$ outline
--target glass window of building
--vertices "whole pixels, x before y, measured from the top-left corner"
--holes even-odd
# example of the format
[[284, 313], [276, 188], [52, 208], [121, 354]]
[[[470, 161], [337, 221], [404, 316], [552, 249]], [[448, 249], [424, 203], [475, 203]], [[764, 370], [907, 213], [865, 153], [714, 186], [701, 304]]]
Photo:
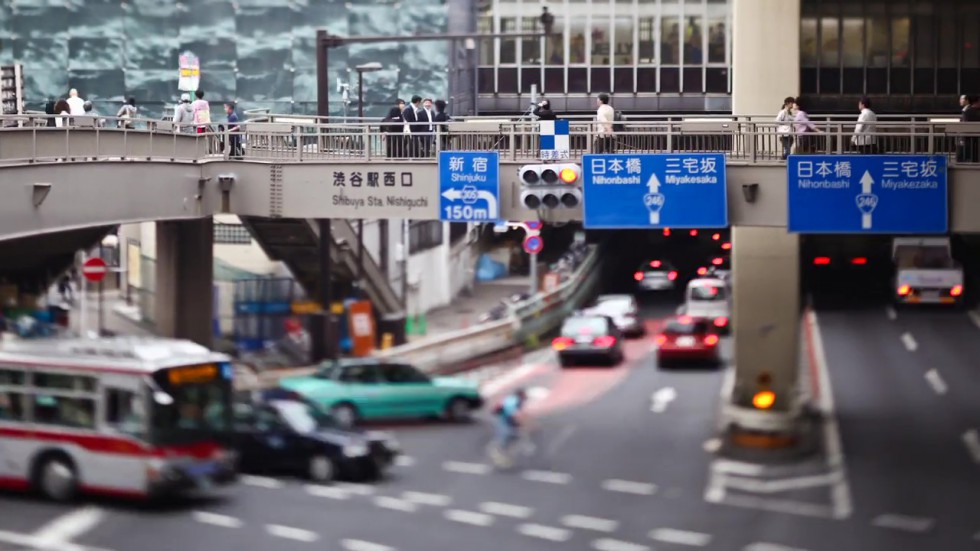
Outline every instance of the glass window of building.
[[557, 15], [556, 14], [553, 25], [553, 33], [549, 36], [543, 39], [545, 42], [545, 64], [561, 66], [565, 64], [565, 35], [566, 37], [564, 22], [565, 18]]
[[865, 20], [862, 15], [862, 5], [844, 5], [844, 15], [842, 19], [842, 62], [844, 68], [864, 68], [864, 38]]
[[[479, 64], [485, 66], [494, 65], [493, 53], [494, 51], [494, 40], [479, 40]], [[477, 22], [477, 32], [482, 35], [492, 34], [493, 30], [493, 21], [491, 16], [487, 15], [482, 15]]]
[[821, 57], [820, 62], [820, 66], [824, 68], [830, 68], [839, 67], [840, 63], [840, 50], [839, 19], [835, 17], [824, 17], [820, 19], [820, 39], [821, 43], [820, 50]]
[[703, 17], [699, 15], [686, 15], [686, 21], [683, 50], [684, 52], [684, 65], [698, 65], [702, 64], [704, 59], [703, 50]]
[[728, 31], [727, 33], [728, 24], [727, 21], [728, 7], [724, 0], [710, 0], [707, 7], [708, 9], [708, 54], [707, 59], [708, 63], [717, 64], [726, 63], [727, 59]]
[[614, 65], [629, 67], [635, 65], [634, 46], [634, 39], [635, 21], [632, 17], [617, 14], [615, 20], [614, 31], [615, 35], [614, 40], [615, 45], [614, 54]]
[[[515, 64], [517, 61], [517, 39], [500, 39], [499, 64]], [[513, 17], [505, 17], [500, 19], [500, 33], [513, 33], [517, 31], [517, 18]]]
[[[542, 63], [541, 50], [541, 38], [528, 37], [521, 40], [521, 55], [522, 63], [526, 65], [538, 65]], [[539, 25], [536, 18], [524, 16], [522, 20], [522, 33], [533, 33], [538, 29]]]
[[610, 17], [602, 15], [593, 15], [591, 18], [591, 65], [610, 65], [611, 61], [611, 48]]
[[661, 57], [662, 65], [677, 65], [681, 62], [679, 53], [681, 45], [680, 24], [678, 16], [663, 16], [661, 24]]
[[639, 19], [638, 34], [639, 41], [638, 56], [638, 64], [654, 64], [656, 60], [655, 25], [656, 18], [652, 17], [647, 17]]
[[801, 52], [801, 67], [818, 67], [818, 48], [817, 43], [818, 39], [817, 26], [817, 19], [813, 17], [803, 17], [800, 22]]
[[587, 23], [585, 17], [572, 17], [569, 23], [569, 64], [586, 64], [586, 35]]

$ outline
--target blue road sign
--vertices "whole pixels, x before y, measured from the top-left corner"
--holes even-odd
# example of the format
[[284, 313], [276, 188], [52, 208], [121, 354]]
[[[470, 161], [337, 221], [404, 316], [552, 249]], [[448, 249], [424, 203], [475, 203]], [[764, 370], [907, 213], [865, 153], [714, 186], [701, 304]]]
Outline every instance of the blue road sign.
[[718, 153], [672, 153], [668, 154], [631, 154], [585, 155], [583, 161], [584, 227], [594, 229], [641, 228], [704, 228], [727, 227], [728, 220], [725, 155]]
[[791, 233], [907, 233], [916, 234], [945, 233], [948, 229], [947, 162], [945, 156], [933, 155], [886, 156], [882, 155], [792, 155], [788, 163], [788, 228]]
[[539, 236], [535, 235], [533, 236], [529, 236], [525, 238], [523, 245], [524, 250], [529, 254], [536, 254], [540, 252], [543, 248], [543, 239]]
[[442, 151], [439, 158], [440, 220], [452, 222], [493, 222], [499, 219], [499, 152]]

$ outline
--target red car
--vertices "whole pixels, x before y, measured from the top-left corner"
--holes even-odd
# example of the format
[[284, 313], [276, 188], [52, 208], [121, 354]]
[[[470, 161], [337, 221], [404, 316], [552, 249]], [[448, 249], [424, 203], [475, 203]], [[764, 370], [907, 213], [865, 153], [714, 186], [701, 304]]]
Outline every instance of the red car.
[[656, 337], [658, 365], [662, 367], [669, 363], [682, 362], [691, 362], [718, 365], [721, 361], [719, 346], [720, 339], [709, 319], [695, 318], [688, 316], [678, 316], [667, 319], [662, 331]]

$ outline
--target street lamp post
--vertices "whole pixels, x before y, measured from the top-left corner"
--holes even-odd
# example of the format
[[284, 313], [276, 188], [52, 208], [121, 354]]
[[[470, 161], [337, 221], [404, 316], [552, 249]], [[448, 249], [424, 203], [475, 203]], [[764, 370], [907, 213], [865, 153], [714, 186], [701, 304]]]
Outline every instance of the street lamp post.
[[[358, 121], [363, 124], [364, 114], [363, 74], [366, 72], [375, 72], [383, 69], [382, 63], [377, 62], [369, 62], [355, 67], [358, 74]], [[364, 224], [364, 219], [358, 219], [357, 228], [358, 247], [357, 252], [358, 273], [357, 274], [358, 289], [363, 290], [364, 274], [364, 242], [363, 238]], [[367, 139], [367, 135], [363, 138]]]

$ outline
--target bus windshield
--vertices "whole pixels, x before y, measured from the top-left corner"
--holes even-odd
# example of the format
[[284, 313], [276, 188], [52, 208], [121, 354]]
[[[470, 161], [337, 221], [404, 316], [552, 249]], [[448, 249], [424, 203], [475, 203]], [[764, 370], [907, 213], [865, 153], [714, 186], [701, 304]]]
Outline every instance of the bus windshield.
[[159, 445], [167, 445], [193, 443], [228, 434], [231, 426], [232, 374], [230, 364], [222, 363], [175, 367], [157, 371], [153, 376], [153, 381], [159, 390], [151, 393], [151, 419], [150, 442]]

